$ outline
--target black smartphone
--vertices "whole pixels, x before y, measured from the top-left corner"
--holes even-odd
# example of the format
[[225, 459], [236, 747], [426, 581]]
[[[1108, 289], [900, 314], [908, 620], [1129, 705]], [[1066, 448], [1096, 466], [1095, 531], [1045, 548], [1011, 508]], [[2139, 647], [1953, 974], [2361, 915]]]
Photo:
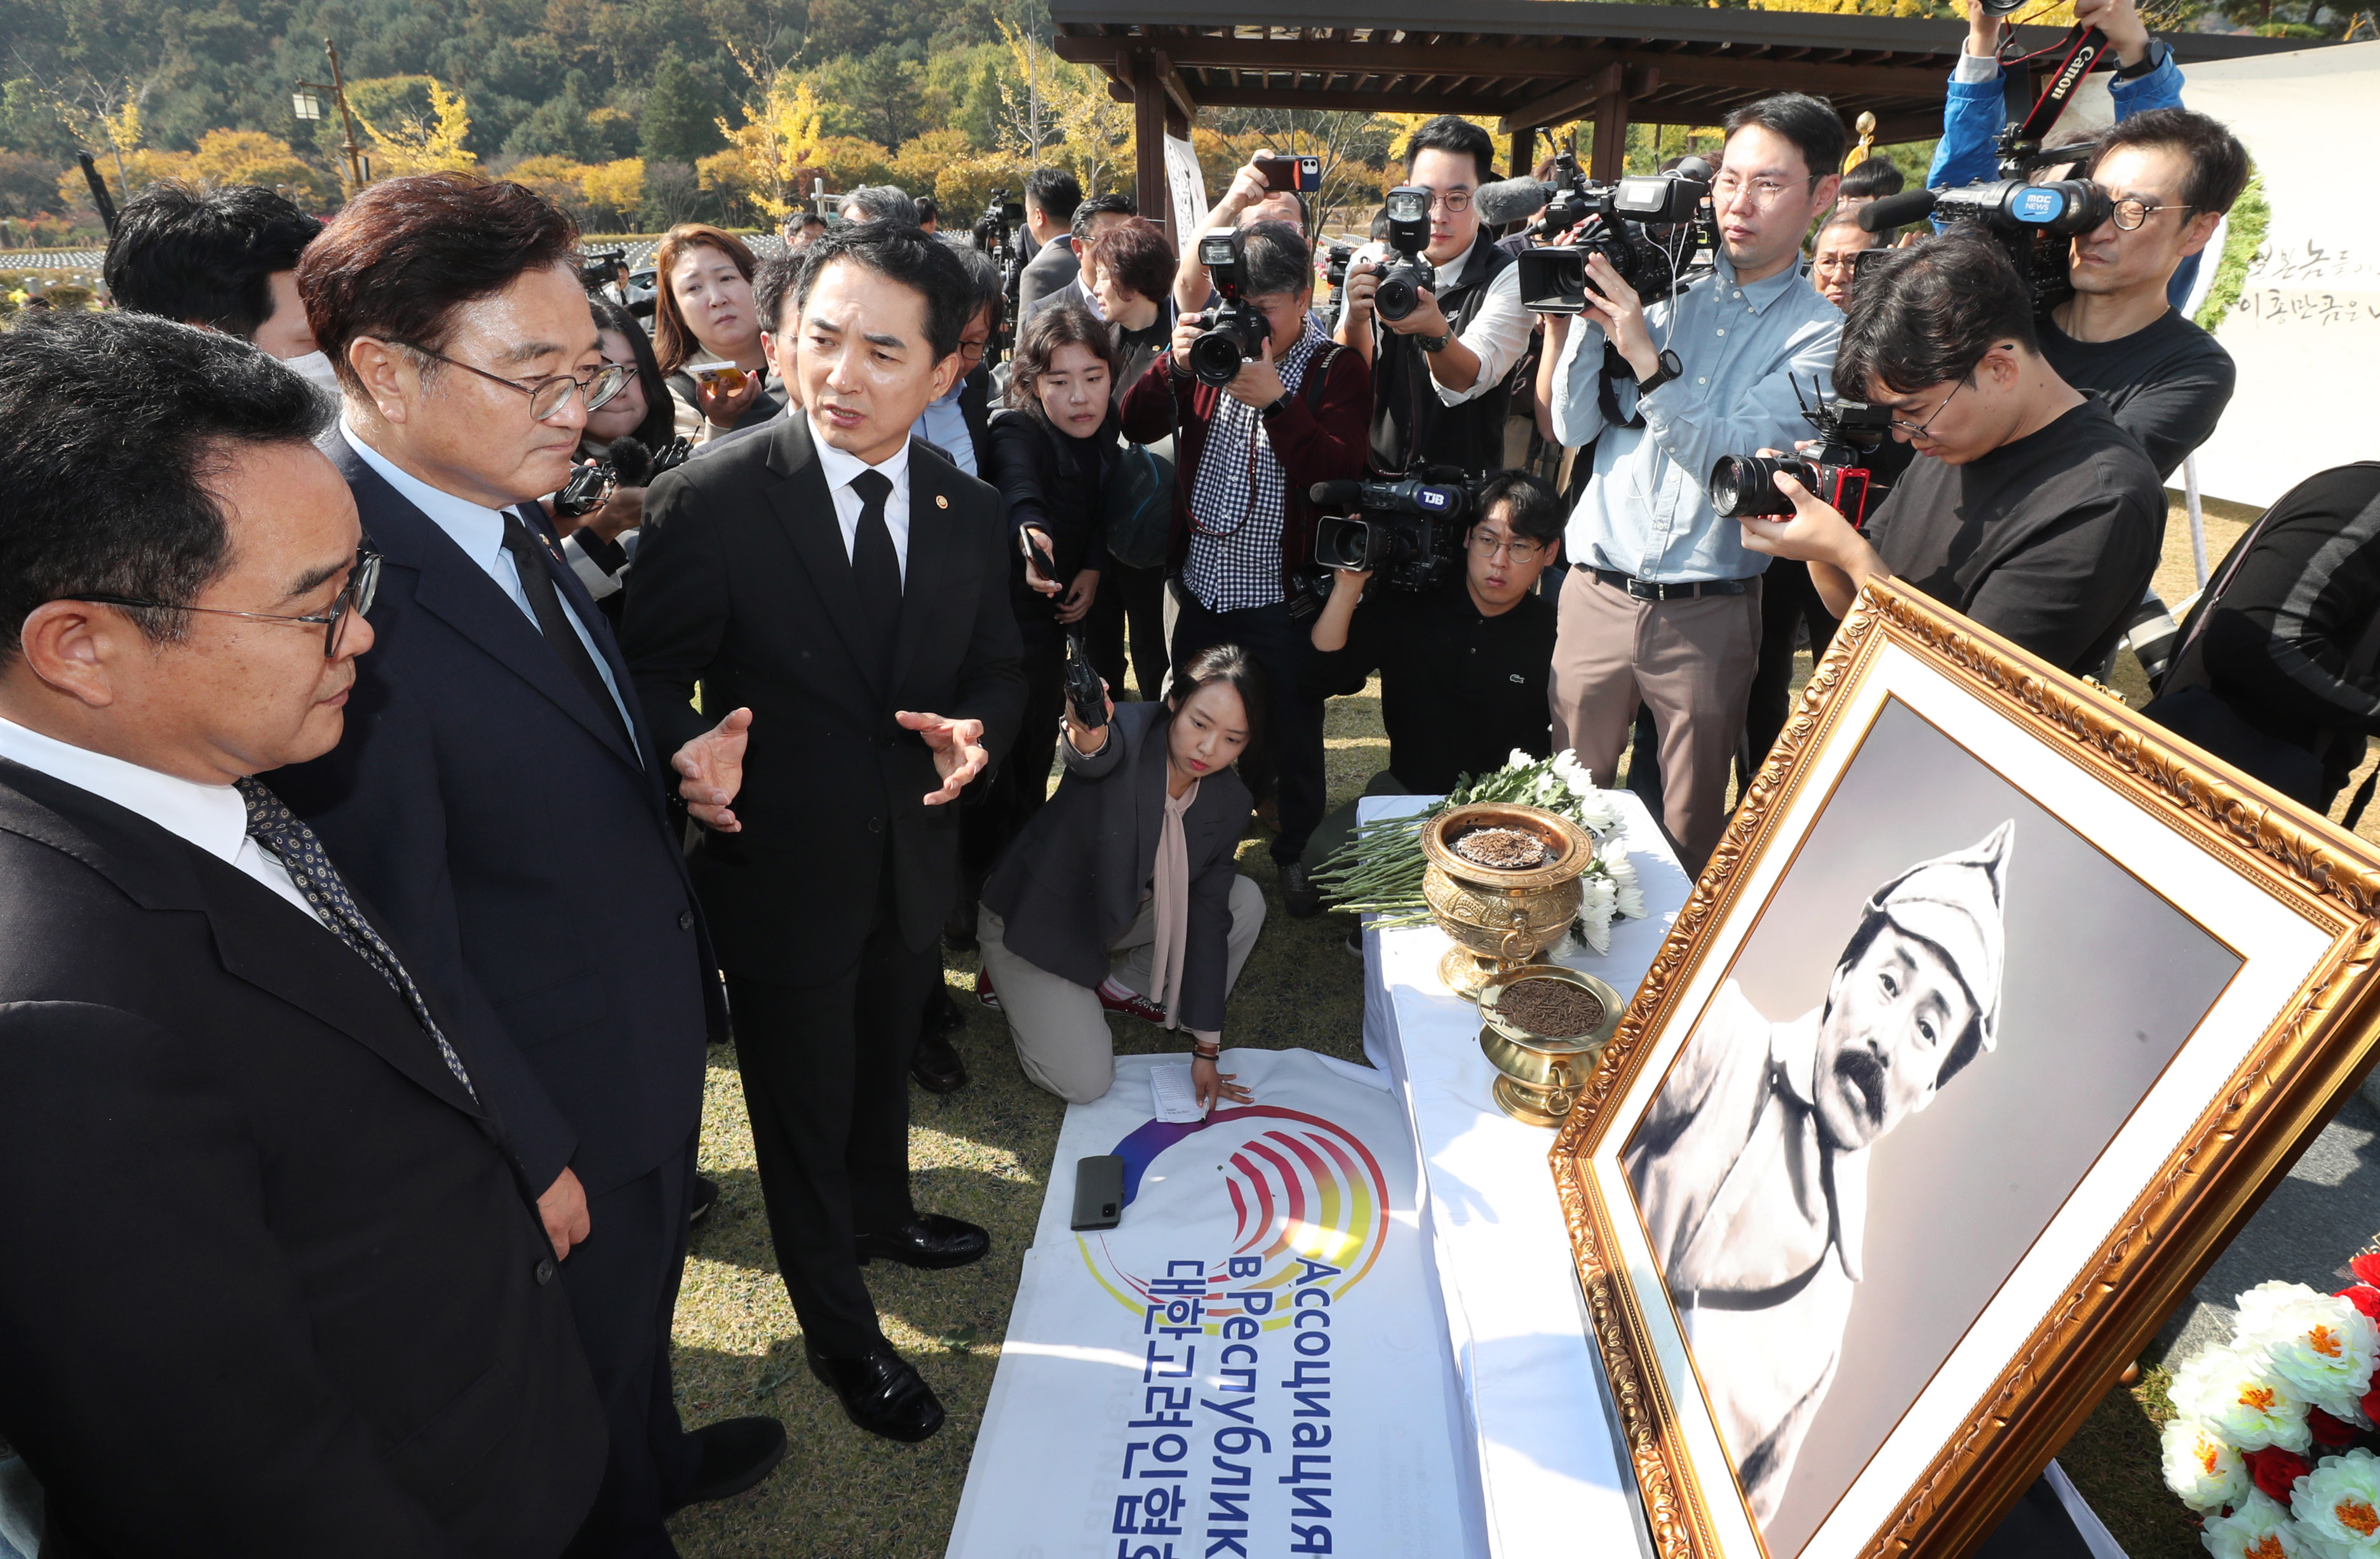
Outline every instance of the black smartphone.
[[1079, 1159], [1071, 1228], [1077, 1231], [1112, 1228], [1119, 1225], [1123, 1197], [1123, 1160], [1118, 1155], [1099, 1155]]

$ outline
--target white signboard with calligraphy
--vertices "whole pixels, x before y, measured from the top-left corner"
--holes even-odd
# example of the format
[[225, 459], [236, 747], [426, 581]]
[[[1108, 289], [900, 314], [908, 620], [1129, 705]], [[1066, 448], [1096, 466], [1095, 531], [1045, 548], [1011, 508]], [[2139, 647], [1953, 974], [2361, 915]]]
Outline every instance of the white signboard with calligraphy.
[[2266, 505], [2308, 474], [2350, 461], [2380, 457], [2380, 420], [2373, 415], [2372, 378], [2380, 368], [2380, 205], [2357, 196], [2336, 154], [2360, 126], [2373, 126], [2380, 95], [2380, 43], [2366, 43], [2188, 67], [2184, 105], [2224, 120], [2245, 142], [2265, 182], [2271, 225], [2235, 302], [2215, 332], [2238, 366], [2237, 390], [2214, 436], [2197, 452], [2201, 489], [2214, 497]]

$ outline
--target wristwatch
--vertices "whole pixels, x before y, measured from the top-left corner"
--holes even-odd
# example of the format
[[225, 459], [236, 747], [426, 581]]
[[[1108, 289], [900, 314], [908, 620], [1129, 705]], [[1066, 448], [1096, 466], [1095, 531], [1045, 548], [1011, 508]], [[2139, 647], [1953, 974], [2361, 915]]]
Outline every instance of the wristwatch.
[[1640, 399], [1663, 384], [1681, 376], [1682, 372], [1682, 361], [1673, 350], [1665, 348], [1658, 353], [1657, 371], [1650, 376], [1640, 380], [1638, 386]]
[[1416, 336], [1416, 340], [1425, 353], [1434, 355], [1446, 349], [1452, 340], [1451, 332], [1432, 336]]
[[1284, 411], [1292, 397], [1289, 393], [1285, 392], [1281, 396], [1259, 409], [1259, 416], [1267, 420], [1270, 420]]
[[2119, 62], [2116, 74], [2117, 79], [2129, 81], [2143, 78], [2155, 70], [2164, 62], [2159, 49], [2168, 47], [2152, 35], [2143, 53], [2143, 57], [2137, 65], [2126, 66]]

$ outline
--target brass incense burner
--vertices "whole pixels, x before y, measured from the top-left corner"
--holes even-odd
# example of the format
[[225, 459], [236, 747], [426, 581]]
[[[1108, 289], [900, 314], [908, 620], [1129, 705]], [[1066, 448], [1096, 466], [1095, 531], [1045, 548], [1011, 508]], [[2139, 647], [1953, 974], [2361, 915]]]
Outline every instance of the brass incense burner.
[[[1530, 964], [1544, 948], [1561, 940], [1576, 915], [1583, 893], [1577, 880], [1594, 859], [1594, 840], [1584, 829], [1550, 811], [1521, 805], [1482, 804], [1454, 809], [1439, 815], [1421, 833], [1421, 846], [1427, 861], [1423, 890], [1436, 922], [1456, 944], [1440, 959], [1439, 977], [1456, 993], [1475, 1001], [1485, 988]], [[1494, 867], [1468, 858], [1456, 848], [1463, 837], [1487, 829], [1530, 836], [1544, 848], [1541, 863], [1519, 868]]]
[[[1558, 966], [1543, 965], [1524, 968], [1507, 980], [1486, 988], [1478, 1001], [1484, 1020], [1479, 1038], [1482, 1051], [1500, 1072], [1491, 1090], [1496, 1102], [1510, 1116], [1525, 1124], [1549, 1128], [1561, 1126], [1605, 1045], [1616, 1030], [1624, 1003], [1611, 987], [1595, 977]], [[1588, 992], [1602, 1007], [1601, 1017], [1581, 1036], [1551, 1037], [1536, 1034], [1502, 1010], [1502, 997], [1519, 980], [1539, 979], [1560, 982]]]

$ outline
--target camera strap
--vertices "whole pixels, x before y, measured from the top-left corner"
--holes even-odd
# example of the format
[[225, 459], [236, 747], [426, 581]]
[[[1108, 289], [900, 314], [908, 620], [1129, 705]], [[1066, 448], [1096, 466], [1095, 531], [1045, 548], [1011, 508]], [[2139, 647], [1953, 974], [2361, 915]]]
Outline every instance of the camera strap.
[[2109, 47], [2107, 37], [2099, 29], [2077, 24], [2061, 43], [2044, 53], [2061, 55], [2046, 84], [2027, 113], [2003, 132], [2003, 155], [2034, 151], [2042, 146], [2085, 77], [2100, 66]]

